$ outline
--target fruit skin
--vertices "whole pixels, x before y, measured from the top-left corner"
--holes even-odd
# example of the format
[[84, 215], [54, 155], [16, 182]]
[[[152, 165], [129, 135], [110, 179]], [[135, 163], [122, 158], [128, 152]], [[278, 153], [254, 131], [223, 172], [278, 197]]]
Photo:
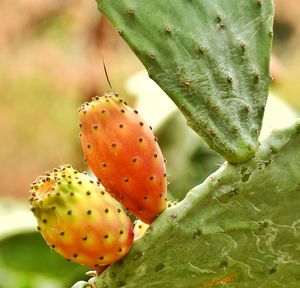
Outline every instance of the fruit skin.
[[95, 181], [85, 174], [77, 172], [70, 166], [63, 166], [50, 172], [45, 175], [38, 178], [32, 185], [29, 193], [32, 206], [32, 210], [38, 222], [38, 228], [48, 245], [60, 254], [69, 260], [86, 265], [97, 270], [103, 270], [103, 266], [110, 264], [122, 258], [129, 250], [133, 242], [133, 225], [131, 221], [120, 204]]
[[105, 188], [110, 193], [136, 216], [144, 222], [150, 224], [166, 207], [167, 183], [164, 159], [151, 127], [147, 125], [137, 112], [131, 108], [120, 98], [115, 94], [111, 93], [101, 97], [96, 97], [92, 102], [83, 104], [80, 110], [81, 142], [86, 160], [91, 169]]
[[147, 231], [150, 225], [149, 225], [145, 223], [140, 220], [136, 220], [134, 223], [134, 240], [137, 240], [144, 236], [144, 235]]

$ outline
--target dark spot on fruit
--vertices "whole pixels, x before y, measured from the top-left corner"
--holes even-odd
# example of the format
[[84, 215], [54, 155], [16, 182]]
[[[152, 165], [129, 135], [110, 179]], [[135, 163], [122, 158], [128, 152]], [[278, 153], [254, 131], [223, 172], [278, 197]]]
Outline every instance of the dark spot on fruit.
[[82, 181], [78, 181], [79, 186], [81, 183], [82, 185]]
[[106, 239], [109, 237], [108, 234], [105, 234], [104, 237]]
[[100, 256], [99, 259], [100, 260], [104, 260], [104, 256]]
[[142, 227], [142, 225], [139, 225], [138, 228], [141, 229]]
[[51, 245], [51, 248], [54, 249], [55, 247], [55, 245]]
[[111, 145], [114, 149], [115, 148], [117, 144], [116, 143], [112, 143]]
[[71, 191], [70, 196], [74, 196], [74, 192], [72, 192]]
[[156, 137], [154, 139], [156, 143], [158, 140], [158, 138]]
[[90, 149], [91, 147], [91, 145], [89, 144], [87, 144], [87, 148]]
[[141, 138], [138, 139], [140, 143], [143, 142], [143, 138], [139, 137]]
[[47, 223], [47, 219], [43, 219], [42, 221], [44, 224]]
[[154, 158], [157, 158], [159, 156], [156, 154], [154, 154]]
[[105, 210], [105, 213], [108, 213], [109, 211], [109, 209], [107, 207]]
[[95, 130], [98, 129], [98, 125], [93, 125], [93, 129]]
[[121, 113], [125, 113], [125, 110], [123, 109], [121, 109]]
[[68, 215], [71, 215], [72, 213], [71, 209], [70, 211], [69, 209], [67, 212]]
[[83, 241], [87, 241], [87, 236], [85, 236], [83, 237], [82, 238]]
[[60, 196], [60, 193], [58, 192], [57, 191], [56, 196]]
[[37, 230], [40, 231], [42, 229], [38, 226], [37, 225]]
[[76, 254], [73, 254], [73, 257], [76, 258], [78, 257], [78, 254], [74, 253]]
[[124, 181], [126, 183], [128, 183], [129, 179], [127, 178], [125, 178]]
[[93, 184], [94, 184], [94, 181], [93, 180], [89, 180], [90, 183]]
[[103, 191], [100, 192], [102, 193], [100, 194], [105, 195], [105, 192]]
[[134, 14], [134, 9], [132, 8], [128, 8], [127, 12], [130, 14]]
[[132, 160], [132, 162], [135, 162], [133, 163], [137, 162], [137, 158], [135, 156]]
[[139, 123], [141, 127], [142, 126], [145, 124], [142, 122]]
[[119, 213], [121, 213], [121, 209], [118, 208], [117, 211]]
[[65, 259], [69, 262], [71, 262], [71, 260], [69, 259]]
[[63, 231], [59, 233], [61, 234], [59, 235], [64, 236], [65, 232]]
[[33, 212], [37, 209], [33, 207], [32, 206], [30, 210]]
[[122, 248], [119, 248], [118, 251], [119, 252], [121, 253], [123, 250]]
[[144, 200], [147, 200], [148, 198], [148, 196], [144, 196]]
[[167, 174], [165, 172], [164, 175], [165, 179], [167, 176]]
[[150, 181], [154, 180], [154, 176], [150, 176], [149, 179]]
[[159, 195], [161, 199], [163, 196], [163, 194], [162, 194]]
[[135, 112], [133, 113], [138, 114], [138, 111], [136, 110], [133, 111]]
[[88, 195], [91, 195], [91, 193], [92, 192], [88, 191], [87, 190], [86, 195], [90, 196]]
[[107, 111], [103, 109], [101, 111], [102, 115], [103, 114]]
[[121, 124], [120, 123], [119, 128], [123, 128], [124, 126], [125, 125]]
[[120, 233], [121, 236], [124, 232], [123, 231], [123, 230], [120, 230], [119, 234]]

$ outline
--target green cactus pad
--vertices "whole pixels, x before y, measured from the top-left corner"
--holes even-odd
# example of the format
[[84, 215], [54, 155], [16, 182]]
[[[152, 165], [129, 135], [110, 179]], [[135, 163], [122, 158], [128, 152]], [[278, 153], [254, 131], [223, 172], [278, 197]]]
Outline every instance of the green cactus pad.
[[127, 256], [107, 269], [96, 281], [96, 287], [156, 288], [169, 287], [179, 288], [212, 287], [252, 287], [269, 288], [286, 287], [293, 288], [300, 287], [300, 222], [299, 218], [300, 196], [300, 120], [294, 125], [287, 129], [275, 132], [262, 144], [255, 157], [246, 164], [233, 165], [226, 163], [203, 183], [190, 191], [182, 202], [166, 210], [150, 227], [145, 235], [135, 243]]
[[272, 0], [250, 0], [246, 1], [224, 0], [205, 1], [201, 0], [178, 0], [172, 1], [150, 0], [125, 0], [121, 1], [103, 0], [97, 0], [98, 7], [109, 19], [118, 30], [120, 34], [127, 42], [148, 70], [149, 75], [170, 97], [176, 104], [185, 116], [188, 124], [207, 142], [209, 146], [220, 154], [228, 161], [234, 163], [240, 163], [249, 159], [254, 155], [258, 145], [257, 141], [259, 134], [270, 81], [269, 72], [269, 59], [272, 36], [273, 8]]

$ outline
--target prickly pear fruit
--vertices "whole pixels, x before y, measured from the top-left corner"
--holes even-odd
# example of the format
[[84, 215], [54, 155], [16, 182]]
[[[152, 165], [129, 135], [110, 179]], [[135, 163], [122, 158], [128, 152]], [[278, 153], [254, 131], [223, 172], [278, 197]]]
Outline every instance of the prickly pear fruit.
[[90, 167], [101, 183], [106, 189], [111, 194], [134, 214], [145, 223], [150, 224], [158, 214], [160, 214], [166, 207], [167, 181], [163, 155], [153, 134], [152, 128], [145, 123], [136, 110], [131, 108], [120, 98], [115, 94], [111, 93], [101, 97], [96, 97], [92, 102], [83, 104], [79, 110], [80, 114], [81, 141], [86, 160]]
[[150, 225], [147, 224], [138, 219], [134, 223], [134, 240], [136, 240], [142, 237], [146, 232]]
[[32, 185], [30, 192], [30, 201], [32, 205], [32, 210], [38, 222], [38, 228], [46, 241], [51, 248], [69, 260], [86, 265], [97, 270], [122, 258], [129, 250], [133, 241], [133, 225], [131, 221], [120, 204], [95, 181], [87, 175], [76, 171], [70, 166], [63, 166], [50, 172], [45, 175], [38, 178]]

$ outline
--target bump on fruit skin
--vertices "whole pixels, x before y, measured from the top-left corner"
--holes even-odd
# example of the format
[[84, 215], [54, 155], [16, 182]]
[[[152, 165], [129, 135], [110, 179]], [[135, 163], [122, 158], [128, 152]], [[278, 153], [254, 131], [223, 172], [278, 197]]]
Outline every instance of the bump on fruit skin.
[[127, 103], [116, 94], [112, 93], [99, 97], [95, 97], [92, 102], [83, 104], [79, 110], [81, 133], [81, 142], [85, 157], [89, 166], [106, 190], [110, 193], [136, 216], [144, 222], [150, 224], [166, 207], [167, 183], [164, 159], [157, 142], [157, 138], [153, 135], [152, 128], [146, 124], [137, 111], [128, 106]]
[[147, 231], [150, 225], [149, 225], [145, 223], [140, 220], [136, 220], [134, 223], [134, 240], [137, 240], [143, 236], [144, 236], [144, 235]]
[[90, 267], [99, 271], [103, 270], [104, 267], [120, 259], [129, 251], [133, 241], [133, 225], [131, 221], [120, 204], [95, 181], [85, 174], [77, 172], [69, 165], [65, 165], [53, 170], [38, 178], [32, 185], [29, 194], [29, 199], [32, 205], [31, 211], [33, 212], [38, 222], [39, 230], [49, 246], [67, 259]]

